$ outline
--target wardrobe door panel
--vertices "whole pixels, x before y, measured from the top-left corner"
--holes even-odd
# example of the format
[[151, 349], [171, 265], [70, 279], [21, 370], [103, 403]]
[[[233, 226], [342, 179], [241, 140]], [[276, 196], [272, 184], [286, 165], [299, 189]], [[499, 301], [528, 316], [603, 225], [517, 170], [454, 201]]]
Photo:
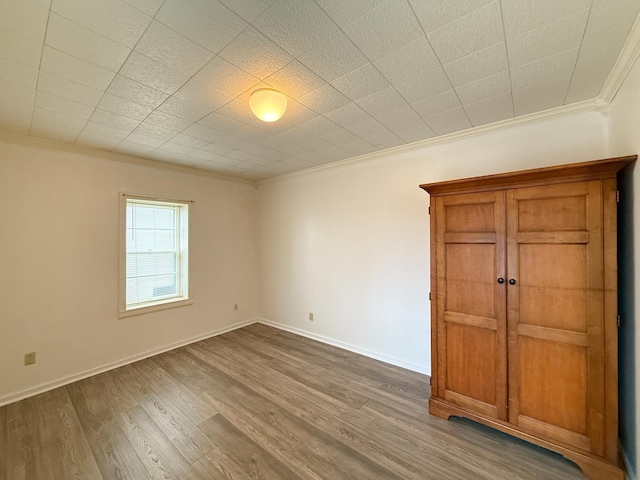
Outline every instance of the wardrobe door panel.
[[599, 454], [603, 454], [604, 379], [602, 359], [603, 351], [603, 271], [602, 194], [601, 181], [568, 183], [564, 185], [512, 189], [507, 191], [507, 268], [509, 278], [516, 282], [507, 287], [509, 382], [509, 422], [551, 438]]
[[468, 410], [491, 417], [506, 420], [506, 330], [505, 283], [498, 283], [498, 278], [503, 278], [505, 270], [504, 234], [505, 230], [504, 191], [489, 193], [456, 195], [436, 198], [436, 242], [437, 268], [436, 281], [437, 303], [435, 311], [437, 326], [437, 396]]

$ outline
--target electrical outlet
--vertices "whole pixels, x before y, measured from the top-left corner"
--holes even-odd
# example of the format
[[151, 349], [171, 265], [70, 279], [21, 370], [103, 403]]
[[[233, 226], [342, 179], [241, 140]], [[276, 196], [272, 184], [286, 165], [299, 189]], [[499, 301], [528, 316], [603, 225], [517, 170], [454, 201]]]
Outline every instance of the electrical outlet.
[[238, 304], [234, 304], [234, 311], [238, 311]]
[[309, 314], [309, 319], [310, 321], [314, 321], [314, 315], [311, 311]]
[[31, 353], [26, 353], [24, 356], [24, 365], [26, 366], [31, 365], [36, 363], [36, 352], [29, 352]]

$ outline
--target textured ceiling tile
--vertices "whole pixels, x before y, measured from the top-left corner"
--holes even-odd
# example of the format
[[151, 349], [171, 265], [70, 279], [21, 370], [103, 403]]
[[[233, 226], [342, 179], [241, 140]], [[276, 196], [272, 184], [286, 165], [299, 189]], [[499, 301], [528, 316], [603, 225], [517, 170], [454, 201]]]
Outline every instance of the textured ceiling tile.
[[425, 75], [441, 66], [429, 42], [426, 37], [422, 36], [417, 39], [386, 55], [376, 60], [374, 64], [383, 75], [391, 82], [402, 82], [415, 77]]
[[452, 89], [452, 86], [445, 72], [442, 68], [438, 68], [418, 77], [399, 83], [394, 84], [396, 89], [408, 102], [412, 102]]
[[12, 0], [0, 0], [0, 10], [2, 13], [0, 16], [0, 28], [25, 37], [37, 42], [42, 43], [45, 33], [49, 12], [48, 8], [44, 7], [36, 2], [25, 0], [18, 1]]
[[167, 0], [163, 5], [156, 16], [157, 20], [193, 41], [213, 52], [217, 53], [221, 50], [247, 26], [247, 22], [216, 0], [190, 0], [188, 9], [182, 0]]
[[370, 117], [363, 121], [349, 125], [345, 127], [348, 131], [360, 137], [374, 137], [378, 135], [385, 135], [390, 131], [378, 121], [374, 118]]
[[143, 84], [168, 94], [172, 94], [177, 89], [185, 83], [193, 74], [193, 72], [178, 70], [167, 65], [156, 61], [134, 50], [129, 57], [121, 69], [119, 73], [124, 76]]
[[142, 145], [150, 148], [154, 148], [158, 147], [164, 143], [165, 143], [165, 139], [160, 139], [134, 132], [126, 137], [126, 141], [136, 144]]
[[143, 122], [135, 129], [133, 133], [135, 133], [146, 136], [163, 140], [167, 141], [176, 136], [180, 132], [157, 126]]
[[184, 154], [188, 155], [195, 150], [194, 147], [187, 146], [180, 144], [175, 143], [171, 142], [167, 142], [160, 147], [163, 150], [171, 152]]
[[470, 83], [456, 87], [455, 90], [461, 102], [464, 104], [474, 103], [481, 100], [501, 95], [507, 93], [511, 90], [511, 83], [509, 71], [505, 70], [494, 75], [480, 79]]
[[168, 94], [118, 74], [114, 79], [108, 88], [107, 92], [114, 95], [148, 107], [155, 108], [164, 102], [169, 96]]
[[113, 150], [115, 152], [127, 155], [136, 156], [148, 156], [153, 149], [155, 148], [135, 143], [129, 142], [125, 140], [114, 147]]
[[[261, 125], [263, 122], [254, 116], [249, 107], [248, 103], [236, 98], [222, 107], [216, 110], [216, 113], [226, 116], [243, 124]], [[275, 126], [281, 122], [274, 122]]]
[[159, 110], [156, 110], [143, 120], [147, 123], [154, 125], [162, 126], [172, 130], [181, 131], [192, 125], [194, 122]]
[[511, 93], [503, 95], [464, 106], [466, 112], [473, 125], [477, 126], [486, 124], [514, 117]]
[[39, 137], [52, 139], [56, 141], [70, 143], [71, 145], [82, 131], [82, 127], [75, 127], [55, 122], [46, 122], [35, 118], [31, 124], [30, 135]]
[[317, 112], [323, 114], [350, 103], [349, 99], [338, 91], [331, 85], [328, 84], [298, 99], [300, 103]]
[[534, 85], [540, 83], [546, 83], [552, 81], [565, 81], [568, 86], [572, 74], [574, 70], [579, 51], [575, 50], [567, 51], [526, 64], [511, 69], [511, 73], [512, 85], [515, 90], [530, 85]]
[[269, 134], [265, 132], [251, 126], [246, 125], [233, 131], [232, 135], [245, 140], [249, 142], [253, 142], [258, 140], [264, 137]]
[[192, 75], [196, 72], [212, 59], [214, 55], [213, 53], [167, 27], [157, 21], [153, 21], [148, 28], [136, 46], [135, 50], [159, 62]]
[[402, 106], [406, 103], [405, 99], [396, 91], [394, 87], [390, 86], [386, 88], [366, 97], [360, 99], [356, 101], [357, 104], [371, 115], [376, 115], [380, 113], [398, 108]]
[[107, 111], [115, 113], [137, 120], [142, 121], [153, 111], [152, 107], [147, 106], [136, 103], [130, 100], [125, 99], [109, 93], [105, 93], [98, 105], [98, 108]]
[[225, 133], [229, 133], [235, 130], [244, 124], [219, 114], [220, 113], [212, 112], [198, 121], [198, 123], [205, 126]]
[[326, 134], [341, 128], [341, 127], [333, 122], [327, 118], [323, 116], [319, 116], [307, 121], [300, 124], [300, 128], [314, 135], [319, 136]]
[[291, 97], [296, 99], [319, 88], [326, 83], [313, 72], [296, 60], [293, 61], [264, 80], [266, 84]]
[[591, 0], [537, 0], [533, 2], [529, 0], [502, 0], [502, 11], [504, 20], [505, 32], [508, 38], [553, 22], [557, 19], [567, 17], [582, 10], [588, 9], [591, 5]]
[[369, 114], [354, 103], [350, 103], [335, 110], [325, 113], [324, 116], [333, 122], [343, 127], [366, 120], [372, 117]]
[[428, 38], [440, 61], [445, 64], [466, 56], [500, 42], [504, 40], [504, 34], [499, 2], [494, 2], [465, 16], [454, 22], [442, 28], [428, 34]]
[[92, 115], [90, 120], [95, 123], [116, 128], [127, 131], [129, 133], [135, 129], [140, 123], [140, 121], [102, 110], [96, 109]]
[[407, 143], [397, 135], [384, 127], [383, 126], [384, 130], [374, 135], [369, 135], [362, 137], [364, 141], [370, 144], [377, 149], [384, 149], [393, 147], [401, 145]]
[[249, 26], [218, 54], [221, 57], [259, 79], [264, 79], [278, 70], [293, 60], [291, 56], [251, 26]]
[[199, 158], [204, 160], [213, 161], [219, 158], [220, 158], [220, 154], [203, 150], [195, 149], [196, 150], [192, 151], [190, 155], [194, 157]]
[[76, 138], [75, 144], [87, 146], [100, 149], [109, 150], [114, 148], [123, 141], [121, 138], [104, 135], [99, 134], [91, 132], [91, 133], [85, 130]]
[[166, 113], [194, 122], [199, 120], [209, 114], [213, 109], [207, 102], [195, 103], [184, 101], [174, 96], [167, 99], [163, 104], [158, 107], [158, 111]]
[[18, 84], [8, 82], [0, 79], [0, 99], [8, 100], [22, 103], [34, 105], [36, 95], [36, 91], [31, 88], [26, 88]]
[[42, 43], [14, 33], [8, 30], [0, 29], [0, 58], [12, 61], [22, 65], [36, 68], [39, 66], [42, 49]]
[[453, 89], [432, 96], [421, 99], [411, 103], [411, 106], [420, 116], [425, 117], [432, 116], [442, 112], [462, 107], [458, 96]]
[[269, 159], [276, 159], [280, 155], [277, 151], [269, 149], [260, 144], [256, 143], [247, 143], [241, 147], [241, 150], [251, 154], [258, 155], [264, 158]]
[[90, 118], [94, 111], [94, 107], [89, 106], [44, 92], [40, 91], [37, 92], [35, 105], [40, 108], [66, 114], [86, 120]]
[[56, 112], [38, 107], [34, 109], [33, 121], [38, 123], [55, 124], [75, 130], [84, 128], [87, 123], [87, 119], [80, 118], [59, 112]]
[[378, 121], [384, 125], [390, 130], [395, 133], [400, 130], [400, 127], [409, 124], [414, 124], [418, 125], [424, 123], [422, 119], [409, 105], [405, 105], [405, 106], [380, 114], [375, 117]]
[[576, 14], [519, 35], [511, 37], [507, 40], [509, 63], [512, 68], [527, 63], [568, 50], [573, 50], [580, 47], [589, 15], [589, 10], [584, 10]]
[[100, 101], [104, 91], [83, 85], [61, 77], [41, 71], [38, 80], [38, 91], [46, 92], [73, 101], [95, 107]]
[[342, 128], [326, 134], [319, 137], [325, 140], [332, 144], [340, 147], [348, 151], [348, 149], [342, 146], [350, 142], [361, 140], [358, 136]]
[[330, 82], [368, 63], [368, 60], [346, 35], [342, 31], [338, 31], [323, 41], [316, 45], [298, 59], [303, 64], [326, 81]]
[[451, 82], [454, 86], [458, 86], [473, 82], [478, 79], [493, 75], [508, 69], [508, 64], [506, 52], [506, 47], [504, 41], [457, 60], [443, 66]]
[[372, 61], [382, 57], [424, 35], [424, 33], [408, 3], [404, 0], [388, 0], [344, 28], [345, 32], [368, 58]]
[[130, 133], [129, 128], [119, 128], [115, 126], [106, 125], [101, 123], [97, 123], [92, 121], [89, 121], [84, 128], [83, 132], [92, 133], [99, 135], [107, 136], [124, 140]]
[[361, 99], [374, 93], [385, 89], [390, 86], [389, 82], [383, 77], [370, 62], [364, 66], [350, 73], [331, 82], [335, 88], [347, 97], [354, 101]]
[[162, 4], [164, 0], [123, 0], [128, 4], [136, 8], [142, 12], [150, 16], [154, 16]]
[[331, 144], [331, 145], [318, 151], [323, 155], [324, 155], [328, 158], [335, 161], [347, 158], [349, 156], [349, 152], [335, 145]]
[[233, 149], [239, 149], [245, 142], [244, 140], [234, 136], [230, 134], [226, 134], [216, 140], [216, 143], [223, 146]]
[[0, 80], [19, 85], [24, 88], [27, 88], [35, 90], [38, 78], [38, 69], [36, 68], [21, 64], [2, 58], [0, 58]]
[[76, 58], [47, 46], [43, 48], [43, 55], [41, 65], [41, 70], [85, 85], [104, 90], [108, 87], [116, 73]]
[[105, 37], [53, 13], [49, 19], [45, 41], [47, 45], [75, 57], [115, 72], [120, 68], [130, 53], [131, 49], [115, 41]]
[[[213, 90], [220, 92], [230, 97], [235, 97], [239, 95], [259, 83], [259, 79], [251, 75], [220, 57], [215, 57], [201, 70], [188, 81], [175, 95], [186, 100], [193, 96], [206, 96], [208, 91]], [[215, 98], [210, 99], [215, 103]], [[217, 94], [213, 94], [217, 99]]]
[[[183, 134], [209, 143], [214, 142], [219, 138], [225, 135], [225, 132], [220, 131], [198, 124], [193, 124], [184, 130], [182, 133]], [[198, 148], [203, 148], [207, 145], [198, 146], [194, 145], [189, 145]]]
[[209, 144], [201, 150], [212, 153], [219, 156], [224, 154], [227, 152], [231, 151], [233, 149], [212, 143]]
[[106, 37], [116, 41], [130, 48], [134, 47], [151, 21], [151, 17], [119, 0], [84, 0], [80, 2], [73, 0], [53, 0], [51, 10], [56, 13], [74, 22], [82, 25]]
[[559, 106], [563, 104], [567, 91], [567, 81], [556, 82], [537, 84], [514, 90], [512, 95], [513, 97], [514, 108], [516, 115], [523, 115]]
[[255, 161], [256, 157], [250, 153], [235, 149], [227, 154], [226, 154], [228, 157], [233, 158], [250, 163], [255, 163]]
[[594, 97], [599, 94], [612, 68], [638, 14], [640, 3], [636, 0], [619, 0], [615, 1], [599, 0], [594, 1], [570, 88], [565, 103], [575, 102]]
[[312, 0], [299, 0], [292, 2], [281, 0], [276, 0], [265, 12], [253, 22], [254, 27], [279, 45], [290, 54], [296, 57], [324, 41], [338, 30], [337, 26], [319, 6]]
[[471, 123], [466, 113], [462, 107], [440, 112], [436, 114], [425, 117], [424, 120], [437, 135], [442, 135], [467, 129], [472, 127]]
[[337, 24], [341, 27], [344, 27], [367, 13], [382, 3], [387, 0], [363, 0], [355, 1], [333, 0], [315, 0], [320, 6], [333, 20]]
[[275, 0], [221, 0], [221, 2], [238, 15], [248, 22], [252, 22], [266, 10]]
[[454, 1], [448, 0], [431, 0], [427, 1], [421, 0], [409, 0], [410, 3], [425, 32], [428, 33], [450, 24], [471, 13], [480, 8], [496, 0], [458, 0]]

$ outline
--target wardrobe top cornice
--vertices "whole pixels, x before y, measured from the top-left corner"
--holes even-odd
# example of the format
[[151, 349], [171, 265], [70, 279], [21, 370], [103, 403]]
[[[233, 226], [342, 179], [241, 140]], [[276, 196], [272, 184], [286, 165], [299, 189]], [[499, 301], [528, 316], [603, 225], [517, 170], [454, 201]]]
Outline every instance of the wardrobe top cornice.
[[614, 178], [617, 172], [637, 159], [637, 155], [625, 156], [593, 161], [562, 165], [477, 177], [424, 184], [419, 186], [433, 196], [437, 196], [469, 192], [496, 190], [500, 190], [508, 188], [534, 186], [610, 178]]

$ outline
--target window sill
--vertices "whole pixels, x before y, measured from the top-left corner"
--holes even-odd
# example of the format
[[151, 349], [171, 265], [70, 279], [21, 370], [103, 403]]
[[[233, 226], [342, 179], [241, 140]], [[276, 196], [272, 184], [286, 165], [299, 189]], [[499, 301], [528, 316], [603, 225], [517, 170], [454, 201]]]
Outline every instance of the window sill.
[[186, 306], [193, 305], [193, 299], [184, 299], [182, 300], [171, 300], [164, 303], [160, 303], [152, 305], [129, 309], [130, 310], [119, 310], [119, 318], [125, 318], [142, 315], [149, 313], [171, 309]]

